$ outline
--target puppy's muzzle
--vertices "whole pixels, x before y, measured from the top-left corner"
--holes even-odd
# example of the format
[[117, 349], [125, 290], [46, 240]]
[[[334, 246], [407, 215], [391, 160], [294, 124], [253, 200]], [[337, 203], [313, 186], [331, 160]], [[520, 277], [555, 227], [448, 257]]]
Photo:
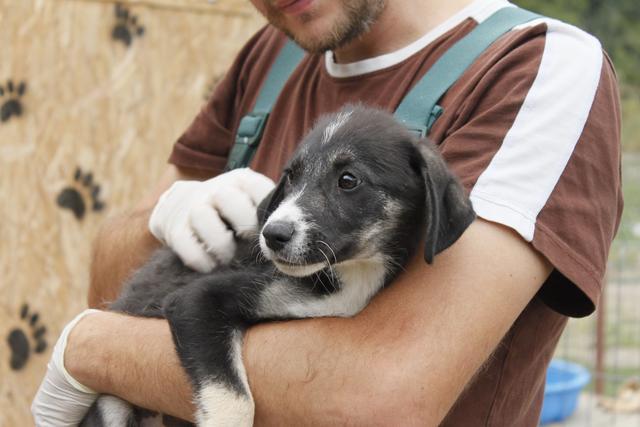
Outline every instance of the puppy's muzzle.
[[265, 241], [267, 246], [274, 251], [280, 251], [290, 242], [295, 233], [295, 228], [294, 223], [282, 221], [275, 221], [266, 225], [262, 231]]

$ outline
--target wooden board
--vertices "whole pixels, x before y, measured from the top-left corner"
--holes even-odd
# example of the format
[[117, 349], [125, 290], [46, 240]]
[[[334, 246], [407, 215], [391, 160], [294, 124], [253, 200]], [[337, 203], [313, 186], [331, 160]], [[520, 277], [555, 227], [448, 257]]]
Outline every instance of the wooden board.
[[[51, 348], [64, 324], [86, 306], [91, 241], [105, 216], [130, 207], [163, 172], [172, 143], [189, 124], [243, 43], [264, 23], [248, 2], [237, 0], [132, 0], [121, 2], [119, 18], [113, 2], [98, 0], [0, 0], [0, 89], [0, 296], [0, 335], [0, 426], [31, 426], [29, 405], [42, 377]], [[17, 357], [18, 341], [27, 342], [31, 354], [26, 359]], [[47, 332], [33, 339], [33, 331], [44, 325]], [[33, 350], [45, 341], [48, 345], [42, 354]], [[28, 304], [27, 318], [20, 318], [23, 305]], [[31, 325], [29, 321], [36, 312], [39, 316]]]

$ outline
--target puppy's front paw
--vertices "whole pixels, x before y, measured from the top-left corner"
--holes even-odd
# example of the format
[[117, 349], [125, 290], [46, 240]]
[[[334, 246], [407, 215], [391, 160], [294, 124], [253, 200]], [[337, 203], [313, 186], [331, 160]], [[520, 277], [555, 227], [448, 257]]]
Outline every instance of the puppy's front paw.
[[254, 403], [252, 398], [229, 387], [221, 383], [210, 381], [203, 384], [197, 392], [197, 409], [196, 417], [198, 426], [215, 427], [252, 427], [254, 418]]

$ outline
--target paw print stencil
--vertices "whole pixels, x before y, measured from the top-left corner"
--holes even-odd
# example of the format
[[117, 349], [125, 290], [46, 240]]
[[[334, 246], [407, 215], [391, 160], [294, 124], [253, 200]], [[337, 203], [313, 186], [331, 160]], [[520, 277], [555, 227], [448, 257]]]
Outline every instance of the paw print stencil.
[[74, 176], [74, 184], [63, 189], [57, 197], [57, 203], [61, 208], [70, 210], [78, 220], [82, 220], [88, 208], [97, 213], [105, 208], [105, 203], [99, 199], [101, 189], [100, 185], [94, 182], [93, 174], [89, 172], [84, 173], [79, 166], [77, 167]]
[[140, 37], [144, 34], [145, 28], [139, 24], [136, 16], [131, 14], [129, 10], [120, 4], [115, 4], [115, 12], [116, 22], [112, 30], [111, 36], [113, 40], [122, 42], [127, 47], [131, 45], [134, 37]]
[[5, 86], [0, 86], [0, 120], [3, 122], [7, 122], [10, 118], [14, 116], [18, 117], [22, 115], [23, 107], [20, 99], [26, 91], [26, 84], [24, 81], [15, 86], [12, 80], [8, 80]]
[[9, 362], [12, 370], [19, 370], [23, 368], [29, 360], [32, 351], [37, 354], [43, 353], [47, 347], [47, 343], [45, 339], [46, 327], [39, 324], [39, 313], [31, 313], [28, 304], [23, 304], [19, 315], [25, 326], [12, 329], [6, 339], [10, 349], [10, 358]]

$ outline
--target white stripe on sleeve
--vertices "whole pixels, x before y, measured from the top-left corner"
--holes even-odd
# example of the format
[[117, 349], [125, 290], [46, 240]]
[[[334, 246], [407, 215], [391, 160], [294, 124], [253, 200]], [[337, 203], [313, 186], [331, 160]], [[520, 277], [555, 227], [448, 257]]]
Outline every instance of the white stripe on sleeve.
[[600, 78], [603, 56], [599, 40], [577, 28], [556, 20], [544, 19], [548, 26], [543, 54], [537, 75], [511, 128], [506, 135], [502, 145], [478, 179], [470, 195], [476, 213], [482, 218], [514, 228], [527, 241], [533, 240], [536, 218], [546, 203], [564, 170], [581, 135], [593, 103]]

